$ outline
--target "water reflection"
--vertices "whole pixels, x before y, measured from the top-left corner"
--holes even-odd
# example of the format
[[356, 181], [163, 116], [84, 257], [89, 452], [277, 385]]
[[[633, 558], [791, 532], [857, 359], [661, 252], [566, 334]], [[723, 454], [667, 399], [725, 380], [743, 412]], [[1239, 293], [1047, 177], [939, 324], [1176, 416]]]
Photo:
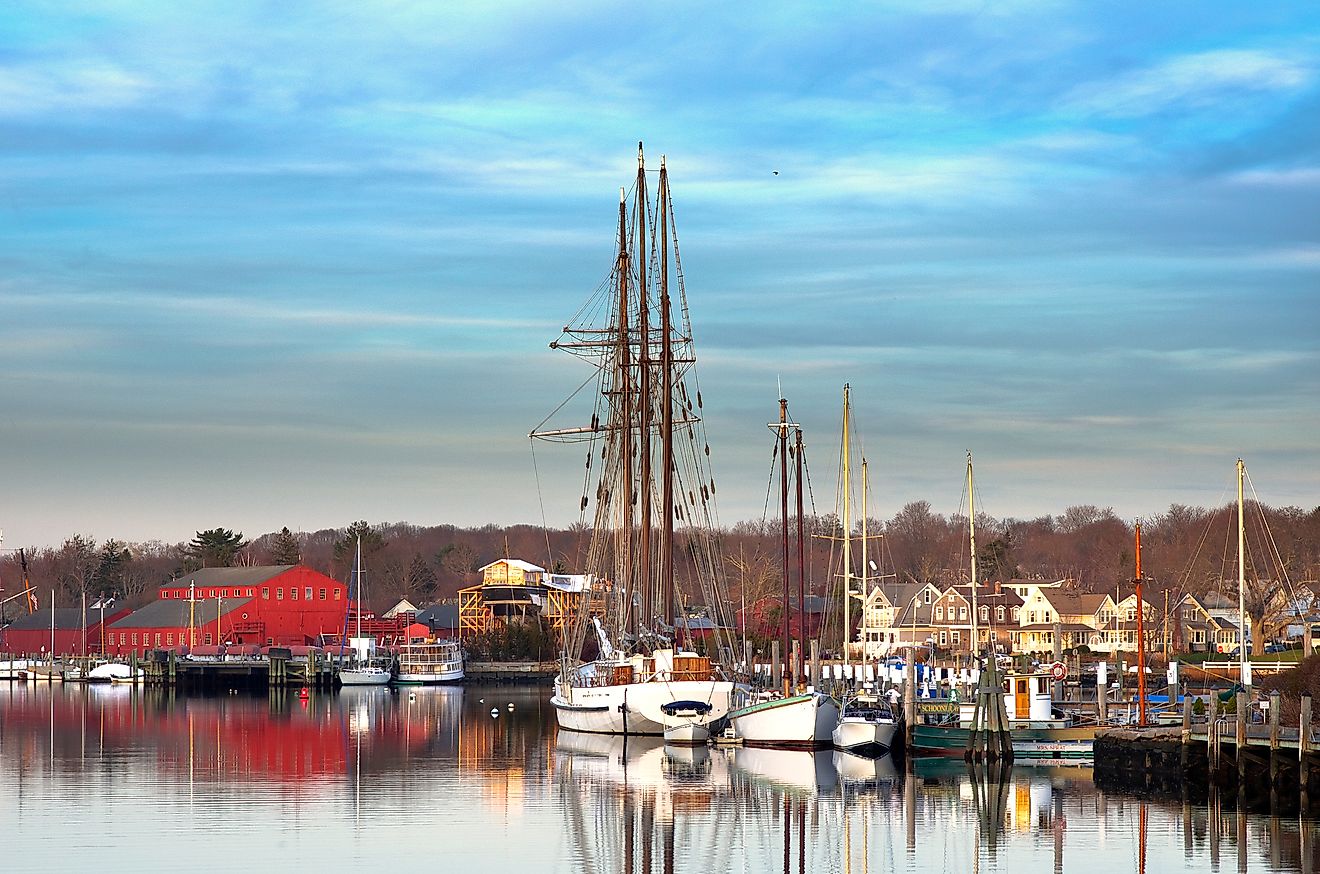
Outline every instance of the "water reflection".
[[162, 858], [227, 858], [240, 843], [255, 858], [332, 867], [414, 865], [420, 848], [446, 869], [610, 872], [765, 871], [1134, 871], [1314, 871], [1315, 824], [1181, 802], [1127, 797], [1097, 790], [1085, 768], [969, 768], [960, 761], [920, 760], [906, 768], [845, 753], [667, 747], [659, 740], [558, 733], [541, 689], [350, 689], [337, 694], [189, 697], [127, 687], [0, 685], [0, 815], [6, 825], [6, 870], [70, 870], [71, 853], [95, 853], [99, 870], [159, 870]]

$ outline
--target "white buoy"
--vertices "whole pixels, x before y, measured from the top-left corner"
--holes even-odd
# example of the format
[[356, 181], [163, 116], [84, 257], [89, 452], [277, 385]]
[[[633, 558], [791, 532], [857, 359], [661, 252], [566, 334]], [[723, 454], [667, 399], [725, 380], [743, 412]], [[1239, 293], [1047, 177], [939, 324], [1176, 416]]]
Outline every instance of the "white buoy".
[[416, 699], [416, 695], [415, 692], [410, 692], [409, 695], [409, 700], [412, 701]]
[[492, 718], [498, 718], [499, 714], [499, 710], [497, 708], [493, 708], [490, 712]]
[[485, 704], [484, 699], [484, 698], [480, 699], [479, 698], [479, 703]]
[[514, 705], [511, 701], [511, 703], [509, 703], [507, 708], [511, 713], [514, 709]]

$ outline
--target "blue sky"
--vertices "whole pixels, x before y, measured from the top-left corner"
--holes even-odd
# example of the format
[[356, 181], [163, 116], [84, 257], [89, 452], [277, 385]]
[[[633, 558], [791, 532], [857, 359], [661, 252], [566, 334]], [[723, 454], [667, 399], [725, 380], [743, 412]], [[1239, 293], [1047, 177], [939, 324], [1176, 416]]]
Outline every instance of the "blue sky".
[[872, 474], [875, 516], [922, 498], [945, 514], [959, 509], [964, 451], [974, 450], [984, 511], [1026, 518], [1092, 502], [1129, 517], [1226, 500], [1239, 454], [1268, 504], [1320, 505], [1320, 13], [1313, 4], [917, 2], [779, 5], [443, 4], [402, 3], [8, 3], [0, 12], [0, 509], [7, 545], [55, 543], [70, 533], [174, 541], [217, 524], [251, 533], [387, 520], [439, 523], [531, 522], [575, 520], [580, 478], [578, 452], [538, 448], [539, 498], [526, 433], [581, 381], [580, 365], [546, 347], [610, 269], [617, 190], [632, 177], [637, 140], [669, 164], [724, 522], [761, 517], [778, 380], [813, 446], [817, 495], [832, 495], [841, 385], [850, 381]]

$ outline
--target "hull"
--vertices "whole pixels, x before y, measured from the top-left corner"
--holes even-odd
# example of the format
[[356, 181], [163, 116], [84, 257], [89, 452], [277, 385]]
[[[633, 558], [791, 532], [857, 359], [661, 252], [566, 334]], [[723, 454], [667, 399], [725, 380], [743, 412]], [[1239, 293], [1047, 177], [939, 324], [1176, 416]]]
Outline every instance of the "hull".
[[836, 749], [848, 751], [870, 751], [882, 753], [893, 748], [898, 726], [896, 722], [844, 716], [840, 718], [832, 733], [832, 744]]
[[395, 682], [402, 685], [434, 685], [460, 682], [464, 677], [463, 652], [455, 642], [446, 642], [412, 645], [400, 653], [397, 675]]
[[459, 669], [440, 672], [405, 672], [401, 669], [394, 683], [401, 685], [434, 685], [461, 682], [464, 678], [464, 671], [461, 667]]
[[664, 736], [669, 720], [661, 710], [662, 706], [677, 700], [694, 700], [708, 702], [712, 708], [708, 716], [709, 722], [714, 722], [728, 714], [733, 683], [721, 680], [682, 680], [566, 688], [561, 683], [551, 701], [555, 708], [558, 726], [565, 730], [596, 733]]
[[[1015, 758], [1028, 759], [1089, 759], [1093, 757], [1095, 727], [1038, 728], [1016, 727], [1011, 730], [1011, 740]], [[936, 755], [963, 756], [967, 748], [971, 730], [958, 726], [917, 725], [912, 727], [913, 747], [917, 755]]]
[[376, 668], [345, 668], [340, 671], [339, 678], [341, 685], [348, 686], [377, 686], [387, 684], [391, 678], [390, 673], [384, 669]]
[[692, 746], [705, 745], [710, 737], [709, 725], [693, 722], [667, 727], [664, 732], [665, 744]]
[[833, 730], [838, 721], [838, 704], [830, 697], [813, 693], [756, 703], [729, 713], [730, 723], [736, 735], [746, 745], [807, 748], [828, 747], [831, 743]]

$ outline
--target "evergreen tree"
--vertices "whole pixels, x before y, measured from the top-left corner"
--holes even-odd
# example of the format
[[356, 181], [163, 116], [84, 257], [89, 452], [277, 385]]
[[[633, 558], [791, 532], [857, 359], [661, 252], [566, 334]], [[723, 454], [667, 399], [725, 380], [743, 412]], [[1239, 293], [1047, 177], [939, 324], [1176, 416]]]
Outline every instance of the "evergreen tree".
[[296, 565], [301, 563], [301, 554], [298, 541], [286, 525], [273, 538], [271, 546], [271, 561], [277, 565]]
[[196, 536], [188, 545], [186, 549], [189, 556], [201, 567], [226, 567], [232, 565], [239, 551], [247, 544], [241, 532], [236, 533], [228, 529], [218, 528], [204, 531], [198, 531]]

